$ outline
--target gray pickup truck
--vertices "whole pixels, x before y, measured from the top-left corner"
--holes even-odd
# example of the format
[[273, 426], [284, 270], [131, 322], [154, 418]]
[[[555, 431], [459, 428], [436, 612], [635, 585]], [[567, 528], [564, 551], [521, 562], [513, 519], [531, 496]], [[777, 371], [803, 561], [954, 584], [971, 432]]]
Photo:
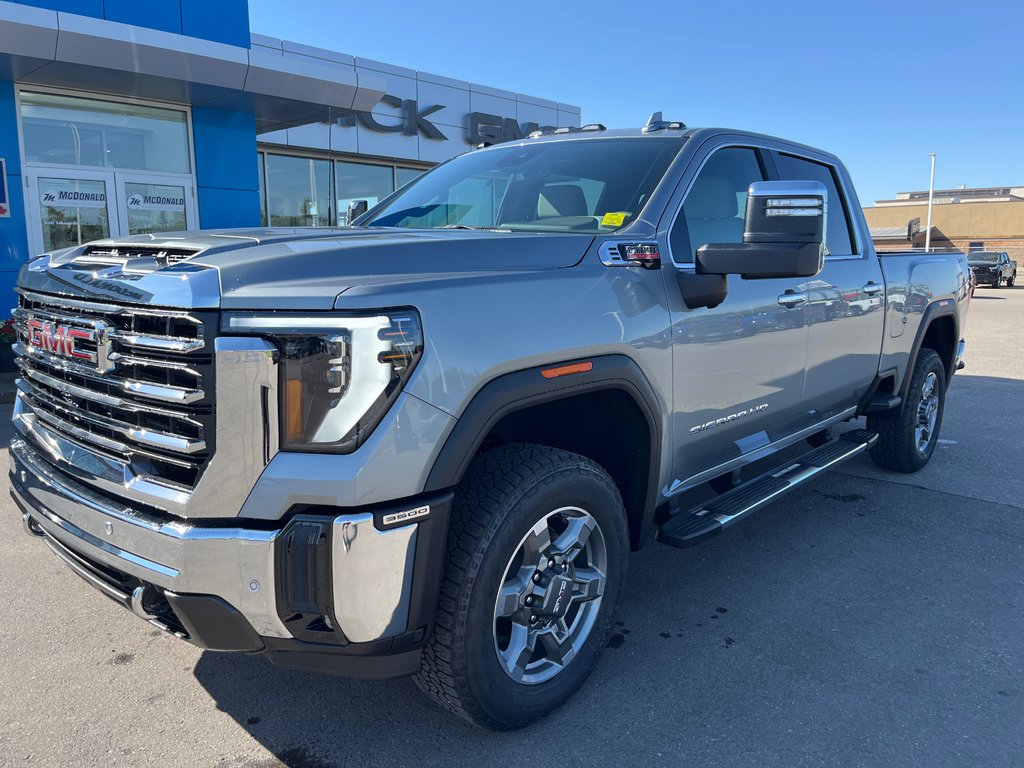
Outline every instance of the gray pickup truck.
[[595, 667], [612, 631], [630, 550], [655, 542], [682, 548], [714, 536], [824, 470], [867, 450], [882, 468], [911, 473], [926, 465], [936, 446], [949, 379], [962, 364], [969, 267], [962, 254], [875, 254], [848, 173], [831, 154], [775, 138], [730, 130], [692, 128], [654, 116], [642, 130], [564, 129], [473, 151], [430, 171], [341, 229], [214, 231], [107, 240], [37, 257], [19, 277], [17, 395], [10, 481], [26, 530], [99, 591], [163, 630], [208, 649], [262, 654], [286, 667], [366, 678], [413, 676], [430, 697], [472, 722], [498, 730], [523, 726], [568, 700]]

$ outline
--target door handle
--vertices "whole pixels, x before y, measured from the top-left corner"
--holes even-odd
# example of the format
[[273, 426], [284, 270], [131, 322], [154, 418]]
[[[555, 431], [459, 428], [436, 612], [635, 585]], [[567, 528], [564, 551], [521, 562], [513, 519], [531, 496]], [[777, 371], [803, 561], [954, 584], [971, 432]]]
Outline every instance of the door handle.
[[861, 291], [867, 295], [871, 296], [875, 295], [879, 293], [884, 289], [883, 285], [871, 281], [862, 287]]
[[792, 308], [804, 303], [807, 301], [807, 294], [788, 291], [778, 296], [777, 303], [788, 308]]

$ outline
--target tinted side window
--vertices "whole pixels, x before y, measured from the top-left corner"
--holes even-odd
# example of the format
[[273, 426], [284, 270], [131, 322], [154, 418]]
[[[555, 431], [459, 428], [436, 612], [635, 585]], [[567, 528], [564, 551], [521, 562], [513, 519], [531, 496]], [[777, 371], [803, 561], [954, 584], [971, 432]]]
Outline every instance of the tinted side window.
[[679, 263], [692, 263], [696, 249], [706, 243], [742, 243], [748, 186], [752, 183], [766, 180], [755, 149], [732, 147], [717, 150], [703, 166], [688, 193], [670, 234], [670, 243], [674, 259]]
[[849, 219], [846, 208], [846, 202], [840, 192], [836, 181], [834, 169], [827, 165], [781, 153], [775, 158], [780, 178], [784, 180], [819, 181], [826, 187], [828, 207], [827, 219], [826, 246], [829, 254], [838, 255], [849, 255], [854, 253], [849, 225]]

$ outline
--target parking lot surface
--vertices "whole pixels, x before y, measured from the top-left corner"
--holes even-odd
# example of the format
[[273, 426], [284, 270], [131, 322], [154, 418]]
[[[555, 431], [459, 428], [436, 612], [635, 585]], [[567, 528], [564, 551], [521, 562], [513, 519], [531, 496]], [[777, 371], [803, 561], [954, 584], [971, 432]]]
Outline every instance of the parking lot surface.
[[928, 468], [906, 477], [878, 471], [865, 456], [825, 475], [710, 543], [684, 552], [655, 545], [633, 556], [619, 626], [599, 668], [576, 698], [545, 721], [518, 733], [495, 734], [473, 729], [436, 708], [407, 680], [373, 684], [277, 670], [261, 658], [203, 652], [141, 622], [85, 585], [21, 528], [20, 514], [5, 492], [0, 509], [0, 766], [208, 766], [324, 768], [331, 766], [535, 765], [616, 766], [651, 764], [710, 766], [1021, 766], [1024, 762], [1024, 410], [1024, 289], [978, 289], [969, 314], [968, 368], [957, 375], [949, 393], [941, 444]]

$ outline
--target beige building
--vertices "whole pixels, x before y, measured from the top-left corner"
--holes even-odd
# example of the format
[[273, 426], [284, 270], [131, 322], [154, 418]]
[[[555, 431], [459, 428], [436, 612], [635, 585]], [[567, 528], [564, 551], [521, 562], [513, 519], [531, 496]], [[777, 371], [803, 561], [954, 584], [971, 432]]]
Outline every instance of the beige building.
[[[1005, 251], [1020, 264], [1024, 264], [1024, 186], [943, 190], [935, 190], [933, 202], [931, 244], [933, 248], [954, 248], [965, 253], [976, 250]], [[924, 247], [928, 191], [899, 193], [895, 199], [876, 201], [874, 207], [865, 207], [864, 211], [876, 250], [895, 250]]]

